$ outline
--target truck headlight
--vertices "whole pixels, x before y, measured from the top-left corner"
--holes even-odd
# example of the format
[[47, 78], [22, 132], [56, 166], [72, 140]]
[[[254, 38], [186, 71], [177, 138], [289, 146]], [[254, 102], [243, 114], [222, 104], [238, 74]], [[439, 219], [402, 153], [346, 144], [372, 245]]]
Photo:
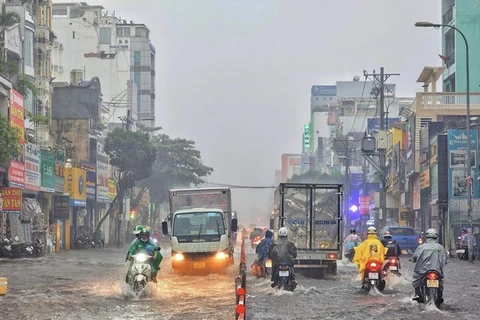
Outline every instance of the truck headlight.
[[183, 261], [184, 259], [184, 257], [182, 253], [176, 253], [173, 258], [174, 258], [175, 261]]
[[216, 254], [216, 258], [219, 259], [224, 259], [228, 256], [223, 252], [219, 252], [217, 253]]

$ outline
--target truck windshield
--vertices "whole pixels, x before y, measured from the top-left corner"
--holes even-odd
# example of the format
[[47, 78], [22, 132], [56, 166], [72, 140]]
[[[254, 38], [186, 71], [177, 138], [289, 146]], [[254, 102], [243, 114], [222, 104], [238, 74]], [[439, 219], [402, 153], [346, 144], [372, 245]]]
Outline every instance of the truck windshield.
[[190, 236], [213, 235], [220, 235], [225, 234], [225, 228], [222, 214], [219, 212], [192, 212], [188, 213], [180, 213], [175, 216], [173, 226], [173, 236]]

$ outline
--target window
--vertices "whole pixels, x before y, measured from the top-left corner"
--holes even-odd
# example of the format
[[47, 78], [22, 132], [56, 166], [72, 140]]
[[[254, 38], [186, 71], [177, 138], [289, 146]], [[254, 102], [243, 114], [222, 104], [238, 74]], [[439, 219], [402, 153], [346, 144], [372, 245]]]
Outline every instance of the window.
[[173, 236], [190, 236], [213, 235], [220, 235], [225, 234], [225, 230], [223, 218], [221, 212], [195, 212], [191, 213], [185, 213], [177, 214], [174, 219], [173, 230]]
[[100, 28], [99, 31], [99, 44], [111, 44], [111, 28]]
[[74, 30], [72, 33], [72, 38], [75, 39], [76, 38], [76, 34]]
[[25, 65], [33, 67], [34, 46], [33, 45], [34, 39], [34, 35], [32, 31], [27, 29], [25, 30], [24, 51], [24, 61]]
[[148, 38], [148, 30], [144, 27], [136, 27], [135, 30], [135, 36], [137, 37], [141, 37]]
[[[134, 54], [134, 66], [140, 66], [141, 62], [141, 52], [139, 51], [135, 51]], [[136, 81], [137, 85], [139, 84]]]

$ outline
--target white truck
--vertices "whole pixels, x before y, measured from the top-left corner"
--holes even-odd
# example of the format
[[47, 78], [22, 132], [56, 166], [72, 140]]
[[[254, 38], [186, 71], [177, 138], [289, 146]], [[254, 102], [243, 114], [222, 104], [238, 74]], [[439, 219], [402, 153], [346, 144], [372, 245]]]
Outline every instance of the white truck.
[[294, 242], [297, 248], [297, 257], [295, 261], [295, 269], [304, 270], [308, 274], [319, 273], [323, 276], [325, 272], [336, 273], [337, 267], [337, 260], [342, 258], [342, 237], [341, 233], [342, 205], [342, 185], [299, 183], [281, 183], [275, 192], [274, 212], [271, 217], [270, 228], [274, 230], [275, 238], [280, 227], [286, 227], [288, 231], [288, 239]]
[[234, 252], [235, 242], [233, 238], [236, 234], [238, 221], [236, 215], [232, 210], [231, 193], [230, 188], [197, 188], [193, 189], [170, 189], [170, 214], [162, 223], [162, 233], [168, 235], [170, 228], [172, 267], [178, 270], [199, 270], [224, 269], [234, 264]]

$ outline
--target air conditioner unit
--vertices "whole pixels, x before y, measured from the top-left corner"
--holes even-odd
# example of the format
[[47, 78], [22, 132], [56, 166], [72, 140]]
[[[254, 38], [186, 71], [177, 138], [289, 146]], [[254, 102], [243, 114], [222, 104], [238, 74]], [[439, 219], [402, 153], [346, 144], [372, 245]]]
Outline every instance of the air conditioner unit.
[[60, 43], [59, 46], [59, 50], [63, 50], [63, 43]]
[[63, 67], [61, 66], [58, 67], [58, 72], [61, 73], [63, 73]]

